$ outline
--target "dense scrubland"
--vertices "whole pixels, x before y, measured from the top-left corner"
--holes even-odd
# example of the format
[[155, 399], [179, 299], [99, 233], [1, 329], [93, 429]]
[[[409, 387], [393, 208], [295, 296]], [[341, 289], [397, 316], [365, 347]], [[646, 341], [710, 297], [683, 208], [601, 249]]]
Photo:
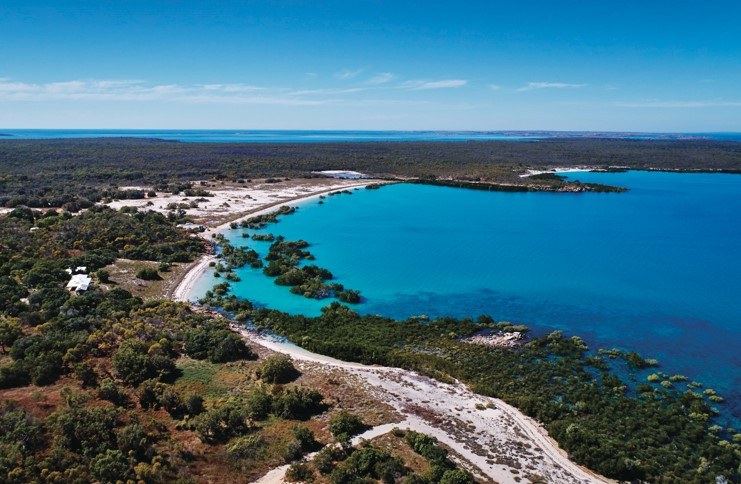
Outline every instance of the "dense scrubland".
[[[17, 208], [0, 219], [0, 482], [249, 482], [273, 467], [298, 460], [327, 443], [336, 443], [310, 464], [292, 466], [288, 476], [296, 480], [314, 478], [320, 482], [353, 482], [358, 475], [389, 482], [405, 479], [411, 482], [473, 482], [470, 474], [455, 467], [433, 440], [424, 445], [400, 443], [394, 453], [370, 444], [355, 449], [348, 443], [351, 436], [367, 428], [364, 421], [351, 413], [337, 412], [318, 385], [307, 385], [289, 358], [276, 355], [260, 358], [228, 324], [228, 320], [192, 310], [188, 305], [165, 300], [144, 300], [112, 284], [105, 269], [119, 257], [161, 263], [152, 273], [165, 276], [172, 264], [188, 262], [206, 249], [201, 242], [173, 225], [177, 222], [157, 213], [96, 207], [79, 215]], [[95, 284], [81, 295], [71, 294], [63, 288], [70, 277], [66, 269], [85, 266]], [[416, 452], [425, 466], [408, 456]]]
[[[245, 180], [258, 176], [305, 176], [312, 170], [342, 167], [384, 175], [510, 182], [526, 167], [587, 165], [674, 169], [740, 170], [740, 144], [697, 141], [558, 140], [534, 143], [394, 143], [305, 145], [229, 145], [172, 143], [136, 140], [73, 140], [69, 141], [0, 141], [0, 191], [4, 204], [17, 207], [0, 220], [0, 476], [10, 482], [107, 482], [122, 478], [151, 482], [194, 479], [204, 475], [225, 480], [257, 475], [261, 470], [295, 460], [315, 447], [307, 431], [324, 443], [344, 439], [326, 428], [328, 406], [321, 389], [305, 385], [285, 362], [263, 360], [231, 331], [225, 321], [170, 301], [144, 300], [106, 282], [106, 268], [119, 257], [168, 265], [188, 262], [206, 250], [203, 244], [175, 226], [183, 217], [176, 211], [167, 216], [135, 210], [98, 207], [79, 213], [32, 210], [22, 205], [63, 206], [75, 211], [103, 198], [143, 198], [152, 194], [118, 188], [127, 185], [153, 185], [172, 192], [193, 189], [190, 180], [215, 177]], [[340, 359], [405, 367], [444, 380], [459, 378], [480, 393], [501, 398], [541, 421], [573, 459], [613, 479], [679, 482], [711, 482], [741, 479], [741, 433], [714, 424], [722, 397], [698, 383], [650, 369], [655, 364], [633, 353], [589, 350], [579, 337], [555, 333], [535, 338], [519, 348], [494, 348], [462, 341], [481, 330], [520, 330], [487, 318], [396, 321], [378, 316], [363, 316], [336, 302], [317, 319], [256, 308], [229, 295], [227, 282], [218, 285], [205, 303], [220, 306], [239, 320], [282, 335], [305, 348]], [[412, 435], [403, 445], [429, 460], [424, 475], [380, 449], [343, 449], [310, 464], [292, 467], [296, 479], [311, 473], [318, 481], [348, 482], [361, 471], [371, 479], [441, 482], [446, 472], [451, 483], [471, 477], [456, 473], [427, 440]], [[98, 287], [76, 297], [64, 290], [68, 267], [86, 266]], [[249, 250], [223, 254], [224, 267], [259, 263]], [[283, 240], [275, 260], [290, 258]]]
[[[711, 482], [719, 476], [738, 480], [741, 462], [741, 433], [715, 425], [715, 418], [724, 399], [698, 382], [690, 382], [682, 375], [669, 375], [653, 369], [659, 363], [632, 352], [601, 349], [591, 351], [580, 337], [556, 332], [532, 340], [517, 349], [470, 344], [464, 339], [483, 331], [528, 331], [525, 327], [497, 323], [487, 316], [470, 319], [443, 318], [432, 320], [413, 318], [404, 322], [369, 314], [364, 316], [336, 302], [326, 307], [318, 318], [295, 316], [268, 309], [256, 309], [247, 301], [237, 299], [228, 293], [229, 283], [221, 283], [201, 300], [202, 304], [222, 308], [261, 329], [276, 333], [309, 350], [347, 361], [394, 366], [415, 370], [444, 381], [453, 378], [466, 382], [478, 393], [503, 399], [544, 424], [550, 433], [574, 460], [609, 477], [624, 480]], [[281, 241], [277, 244], [291, 248], [288, 253], [303, 251], [309, 243]]]
[[435, 178], [455, 178], [461, 180], [524, 184], [518, 175], [526, 169], [583, 165], [606, 168], [616, 166], [640, 169], [741, 171], [741, 143], [698, 140], [649, 140], [557, 139], [534, 142], [497, 141], [493, 142], [429, 143], [412, 142], [392, 143], [243, 144], [207, 143], [184, 143], [137, 139], [80, 139], [76, 140], [0, 140], [0, 205], [61, 206], [66, 203], [86, 203], [108, 198], [143, 197], [147, 194], [134, 191], [118, 192], [117, 186], [159, 186], [166, 189], [169, 183], [214, 178], [246, 180], [259, 177], [290, 176], [308, 176], [313, 171], [339, 168], [364, 172], [380, 176]]

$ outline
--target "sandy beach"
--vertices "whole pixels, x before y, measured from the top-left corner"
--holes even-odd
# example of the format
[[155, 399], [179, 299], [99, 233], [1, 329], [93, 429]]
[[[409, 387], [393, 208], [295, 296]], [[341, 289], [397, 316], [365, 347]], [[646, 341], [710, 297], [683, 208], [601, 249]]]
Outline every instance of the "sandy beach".
[[545, 170], [527, 170], [527, 173], [519, 175], [522, 178], [526, 178], [531, 176], [550, 173], [555, 174], [569, 173], [580, 172], [587, 172], [592, 170], [592, 168], [586, 167], [577, 167], [575, 168], [556, 168]]
[[[537, 422], [501, 400], [476, 394], [459, 382], [449, 384], [403, 369], [346, 362], [311, 352], [291, 344], [233, 325], [233, 329], [254, 344], [291, 356], [300, 365], [319, 365], [341, 369], [366, 381], [375, 397], [395, 408], [405, 419], [389, 426], [421, 432], [433, 436], [452, 449], [465, 460], [461, 464], [475, 474], [483, 475], [500, 483], [517, 483], [524, 473], [540, 476], [544, 482], [600, 483], [612, 481], [597, 475], [569, 460], [567, 455]], [[275, 470], [261, 482], [281, 482], [282, 472]]]
[[[253, 344], [291, 356], [300, 368], [310, 366], [343, 371], [364, 381], [375, 398], [392, 406], [404, 418], [399, 421], [375, 427], [360, 437], [368, 439], [385, 433], [396, 427], [422, 432], [434, 436], [461, 457], [459, 464], [480, 477], [503, 483], [517, 483], [526, 475], [537, 475], [546, 482], [569, 482], [582, 483], [611, 482], [573, 463], [542, 426], [513, 407], [500, 400], [475, 394], [461, 383], [443, 383], [410, 371], [397, 368], [370, 366], [342, 361], [308, 351], [294, 345], [233, 325], [233, 329]], [[270, 212], [277, 206], [290, 202], [304, 202], [331, 191], [361, 187], [379, 181], [373, 180], [354, 181], [286, 200], [273, 202], [215, 226], [198, 235], [209, 241], [214, 234], [229, 229], [231, 222]], [[171, 296], [175, 300], [189, 302], [189, 296], [199, 278], [216, 257], [205, 255], [194, 263], [178, 284]], [[264, 483], [281, 483], [288, 466], [282, 466], [271, 471], [257, 482]]]
[[[332, 180], [327, 184], [315, 185], [313, 190], [307, 193], [302, 191], [307, 187], [301, 188], [302, 194], [296, 195], [296, 188], [275, 192], [271, 189], [271, 197], [258, 196], [256, 189], [241, 188], [245, 192], [239, 196], [249, 195], [252, 200], [264, 200], [263, 204], [244, 212], [238, 212], [236, 217], [211, 227], [207, 227], [205, 231], [196, 235], [207, 241], [211, 241], [214, 235], [230, 229], [232, 223], [238, 223], [245, 219], [273, 212], [277, 207], [287, 204], [299, 205], [334, 191], [361, 188], [371, 184], [386, 184], [391, 182], [380, 180], [371, 179], [355, 180]], [[208, 269], [209, 263], [217, 259], [212, 255], [208, 254], [202, 256], [194, 262], [189, 270], [175, 286], [170, 295], [172, 299], [180, 301], [189, 302], [189, 297], [202, 274]], [[228, 195], [233, 196], [231, 189]]]

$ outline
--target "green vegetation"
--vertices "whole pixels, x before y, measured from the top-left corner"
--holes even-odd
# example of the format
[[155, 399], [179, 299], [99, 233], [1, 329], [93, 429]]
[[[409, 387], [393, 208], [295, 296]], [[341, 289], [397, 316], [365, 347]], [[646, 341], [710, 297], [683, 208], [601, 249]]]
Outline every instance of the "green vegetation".
[[[105, 199], [143, 198], [151, 195], [139, 190], [120, 190], [110, 185], [155, 184], [160, 191], [209, 195], [194, 188], [190, 180], [207, 178], [238, 180], [261, 177], [292, 176], [314, 176], [310, 173], [338, 166], [352, 170], [384, 176], [416, 177], [425, 179], [448, 178], [465, 181], [483, 181], [511, 184], [530, 183], [517, 177], [527, 168], [543, 169], [551, 167], [585, 165], [606, 169], [615, 165], [635, 169], [696, 170], [741, 172], [741, 148], [738, 143], [700, 140], [669, 140], [550, 139], [532, 143], [506, 141], [447, 143], [365, 143], [267, 144], [180, 143], [135, 139], [20, 140], [2, 139], [0, 145], [0, 204], [11, 208], [23, 205], [37, 208], [62, 207], [73, 212]], [[560, 181], [532, 180], [543, 185]]]
[[254, 234], [251, 236], [252, 240], [259, 241], [266, 241], [271, 242], [275, 240], [275, 236], [272, 234]]
[[290, 357], [282, 354], [276, 354], [268, 357], [258, 371], [258, 377], [268, 383], [287, 383], [293, 380], [299, 376], [299, 372], [294, 366]]
[[[308, 427], [319, 425], [313, 417], [326, 409], [321, 393], [283, 376], [285, 364], [262, 363], [224, 321], [175, 302], [142, 300], [119, 288], [104, 291], [95, 287], [76, 297], [65, 291], [69, 268], [84, 265], [105, 284], [105, 271], [118, 257], [156, 263], [188, 262], [205, 250], [203, 244], [175, 226], [182, 214], [163, 215], [131, 209], [116, 210], [92, 205], [100, 200], [148, 198], [155, 194], [136, 190], [120, 190], [114, 185], [153, 184], [161, 191], [209, 196], [187, 179], [302, 175], [340, 162], [349, 169], [380, 174], [419, 177], [426, 181], [449, 177], [452, 183], [559, 184], [555, 179], [520, 180], [517, 174], [529, 167], [581, 164], [606, 167], [616, 163], [636, 168], [741, 170], [741, 147], [736, 143], [681, 141], [553, 140], [536, 143], [408, 143], [348, 144], [294, 145], [222, 145], [167, 143], [137, 140], [0, 141], [0, 204], [14, 209], [0, 220], [0, 474], [9, 482], [172, 481], [194, 477], [190, 459], [209, 456], [198, 464], [243, 479], [256, 469], [296, 459], [314, 446]], [[517, 350], [466, 344], [460, 340], [485, 329], [503, 329], [489, 318], [397, 321], [377, 316], [362, 316], [334, 302], [317, 319], [260, 309], [229, 294], [229, 282], [220, 282], [203, 301], [313, 351], [342, 359], [410, 368], [443, 380], [460, 379], [481, 394], [502, 398], [540, 421], [576, 461], [615, 479], [684, 482], [739, 481], [741, 436], [715, 426], [715, 406], [723, 403], [722, 395], [657, 370], [633, 388], [610, 369], [612, 360], [623, 359], [632, 377], [657, 363], [630, 352], [589, 352], [582, 340], [556, 333], [532, 339]], [[292, 466], [295, 476], [321, 475], [335, 483], [366, 477], [388, 481], [411, 475], [392, 453], [374, 447], [342, 448], [322, 451], [310, 466]], [[305, 242], [278, 240], [264, 272], [309, 297], [333, 293], [338, 299], [359, 300], [359, 293], [331, 283], [329, 270], [301, 263], [312, 259]], [[452, 468], [433, 439], [412, 435], [407, 444], [430, 462], [430, 475], [410, 482], [470, 482], [464, 473]], [[263, 262], [248, 248], [234, 249], [219, 239], [224, 276], [246, 264], [260, 268]], [[283, 206], [274, 213], [244, 221], [241, 227], [257, 229], [296, 209]], [[354, 427], [346, 420], [338, 429]]]
[[333, 279], [333, 275], [326, 269], [313, 265], [299, 265], [302, 260], [313, 260], [311, 253], [304, 249], [310, 245], [304, 240], [294, 241], [285, 241], [282, 236], [278, 236], [272, 244], [266, 257], [268, 264], [263, 270], [264, 274], [271, 277], [276, 277], [274, 281], [277, 285], [291, 286], [291, 292], [308, 298], [321, 299], [333, 296], [344, 302], [351, 303], [359, 303], [361, 300], [359, 291], [347, 289], [341, 284], [335, 283], [329, 283], [325, 281]]
[[595, 183], [582, 183], [578, 181], [565, 181], [558, 177], [552, 178], [539, 178], [535, 179], [536, 183], [518, 184], [495, 183], [478, 181], [454, 180], [442, 180], [434, 178], [424, 178], [405, 181], [409, 183], [422, 184], [479, 190], [490, 191], [519, 192], [548, 191], [579, 192], [626, 192], [627, 188], [617, 187]]
[[[345, 445], [326, 446], [308, 463], [293, 464], [287, 474], [288, 481], [326, 482], [335, 483], [374, 482], [392, 483], [399, 482], [424, 484], [441, 483], [473, 484], [475, 480], [471, 474], [456, 467], [454, 463], [449, 459], [447, 451], [440, 447], [435, 438], [418, 433], [398, 431], [398, 435], [389, 436], [389, 440], [399, 449], [407, 448], [407, 459], [394, 454], [375, 441], [364, 442], [356, 448]], [[424, 468], [412, 468], [408, 453], [416, 453], [426, 461]]]
[[356, 415], [343, 411], [341, 411], [332, 417], [329, 423], [329, 429], [333, 436], [339, 441], [344, 441], [348, 440], [353, 436], [362, 432], [368, 429], [368, 426], [364, 423], [363, 419]]
[[137, 271], [136, 277], [143, 280], [153, 281], [154, 280], [160, 280], [161, 278], [157, 270], [152, 268], [142, 268]]
[[[94, 273], [117, 259], [137, 254], [153, 263], [187, 259], [203, 251], [203, 246], [162, 215], [94, 208], [78, 216], [18, 209], [14, 217], [0, 217], [0, 482], [114, 482], [124, 480], [159, 483], [221, 475], [226, 481], [255, 477], [271, 467], [298, 458], [318, 445], [310, 430], [296, 425], [326, 410], [322, 394], [310, 388], [258, 383], [253, 374], [263, 366], [243, 339], [231, 331], [227, 320], [192, 311], [188, 305], [162, 300], [142, 300], [119, 288], [104, 291], [94, 286], [80, 295], [72, 295], [63, 288], [69, 279], [66, 268], [85, 265]], [[251, 309], [248, 303], [238, 302], [236, 308]], [[201, 459], [197, 468], [190, 468], [192, 459]]]
[[437, 445], [437, 440], [433, 437], [413, 431], [406, 432], [405, 440], [415, 452], [426, 458], [430, 462], [432, 469], [425, 477], [432, 482], [448, 483], [473, 484], [475, 481], [470, 473], [457, 469], [454, 463], [449, 459], [447, 451]]
[[[280, 207], [276, 210], [262, 215], [254, 216], [240, 222], [238, 225], [243, 228], [247, 228], [255, 230], [263, 228], [270, 223], [278, 223], [278, 216], [291, 214], [295, 212], [298, 208], [284, 205]], [[236, 228], [236, 225], [231, 228]]]
[[702, 476], [736, 478], [741, 457], [741, 448], [708, 431], [715, 414], [710, 399], [698, 398], [676, 387], [639, 385], [635, 396], [628, 391], [628, 385], [612, 371], [602, 355], [590, 353], [581, 338], [565, 338], [560, 332], [533, 339], [519, 349], [495, 348], [464, 343], [459, 340], [484, 329], [497, 327], [490, 318], [482, 317], [477, 320], [442, 318], [428, 322], [412, 319], [401, 322], [377, 316], [362, 316], [334, 302], [317, 319], [291, 315], [264, 309], [253, 310], [253, 323], [259, 328], [273, 331], [310, 350], [345, 360], [404, 367], [443, 379], [455, 378], [469, 383], [476, 392], [503, 399], [545, 424], [549, 432], [569, 453], [574, 460], [609, 477], [627, 480], [636, 479], [703, 480]]
[[189, 330], [184, 333], [184, 351], [192, 358], [201, 360], [205, 359], [213, 363], [221, 363], [245, 359], [256, 359], [254, 352], [246, 345], [241, 337], [231, 331], [222, 324], [212, 321], [198, 327]]

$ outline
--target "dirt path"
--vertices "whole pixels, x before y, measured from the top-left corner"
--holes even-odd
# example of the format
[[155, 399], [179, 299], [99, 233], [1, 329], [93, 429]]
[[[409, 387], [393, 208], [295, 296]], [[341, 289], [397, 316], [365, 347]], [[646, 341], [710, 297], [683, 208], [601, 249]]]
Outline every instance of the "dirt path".
[[[391, 425], [432, 435], [452, 449], [481, 473], [500, 483], [512, 483], [527, 477], [547, 482], [597, 483], [610, 481], [587, 470], [569, 460], [567, 456], [548, 435], [543, 427], [511, 406], [500, 400], [475, 394], [461, 383], [447, 384], [403, 369], [349, 363], [309, 352], [296, 346], [261, 336], [254, 332], [235, 327], [246, 339], [275, 351], [287, 354], [297, 361], [340, 368], [365, 380], [376, 398], [391, 405], [404, 416], [404, 421]], [[274, 479], [278, 472], [270, 474]]]
[[[513, 407], [500, 400], [475, 394], [461, 383], [444, 383], [403, 369], [349, 363], [307, 351], [294, 345], [284, 343], [235, 326], [235, 330], [248, 340], [274, 351], [288, 354], [300, 364], [316, 364], [341, 369], [359, 377], [368, 383], [371, 391], [378, 399], [394, 407], [405, 418], [402, 422], [374, 428], [369, 431], [374, 434], [382, 430], [386, 432], [395, 426], [432, 435], [452, 449], [475, 469], [470, 469], [502, 483], [515, 483], [525, 478], [547, 482], [597, 483], [610, 481], [572, 462], [542, 426]], [[203, 255], [183, 277], [170, 295], [174, 300], [187, 301], [195, 283], [214, 257]], [[292, 202], [308, 200], [339, 188], [332, 188], [267, 205], [240, 216], [237, 220], [269, 212], [276, 206]], [[282, 466], [273, 470], [257, 482], [264, 483], [280, 482], [289, 466]], [[229, 228], [230, 222], [205, 231], [201, 236], [209, 240], [212, 234]], [[341, 187], [347, 189], [364, 186], [375, 181], [366, 180], [362, 183]]]

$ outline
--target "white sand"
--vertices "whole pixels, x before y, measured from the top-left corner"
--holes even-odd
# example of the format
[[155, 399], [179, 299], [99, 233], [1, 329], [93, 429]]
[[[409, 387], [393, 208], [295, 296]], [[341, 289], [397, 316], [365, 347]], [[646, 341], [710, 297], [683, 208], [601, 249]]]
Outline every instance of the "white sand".
[[527, 170], [527, 173], [520, 175], [521, 179], [535, 175], [550, 173], [558, 174], [562, 173], [583, 172], [587, 172], [593, 169], [586, 167], [578, 167], [576, 168], [556, 168], [545, 170]]
[[[272, 212], [282, 205], [289, 204], [293, 206], [301, 204], [333, 191], [360, 188], [375, 183], [389, 183], [385, 181], [366, 179], [361, 182], [357, 180], [334, 180], [330, 183], [312, 185], [311, 191], [305, 192], [310, 188], [304, 187], [295, 187], [281, 191], [270, 191], [272, 198], [266, 201], [256, 209], [248, 210], [246, 214], [240, 217], [210, 228], [196, 235], [206, 240], [210, 241], [214, 235], [230, 229], [231, 223], [238, 223], [242, 220]], [[193, 263], [192, 267], [178, 284], [171, 296], [174, 300], [187, 302], [201, 276], [208, 268], [210, 262], [216, 260], [213, 255], [203, 255]], [[257, 192], [254, 188], [242, 188], [241, 192], [249, 192], [254, 200], [260, 199], [265, 200], [265, 193]], [[295, 196], [297, 188], [301, 191], [301, 195]], [[272, 187], [272, 184], [264, 184], [260, 187]], [[126, 205], [125, 201], [113, 203], [122, 203]]]
[[[609, 482], [570, 461], [541, 425], [501, 400], [477, 395], [460, 383], [446, 384], [403, 369], [349, 363], [310, 352], [301, 348], [234, 326], [235, 330], [248, 340], [274, 351], [287, 354], [302, 364], [317, 364], [342, 369], [366, 381], [376, 397], [394, 407], [405, 419], [401, 422], [376, 427], [355, 439], [376, 437], [396, 427], [418, 431], [435, 437], [452, 449], [466, 461], [460, 464], [477, 474], [482, 474], [502, 483], [514, 483], [516, 477], [524, 479], [527, 474], [538, 475], [547, 482]], [[214, 257], [205, 256], [196, 262], [174, 291], [173, 300], [187, 301], [195, 283]], [[366, 180], [361, 184], [356, 180], [330, 187], [314, 187], [313, 191], [291, 201], [295, 202], [311, 199], [329, 191], [363, 186], [378, 181]], [[264, 484], [282, 482], [288, 465], [273, 470], [257, 482]], [[276, 200], [268, 196], [253, 194], [269, 206], [241, 217], [247, 218], [275, 210]], [[212, 234], [228, 229], [230, 224], [226, 222], [199, 235], [210, 240]], [[476, 404], [491, 408], [476, 409]], [[296, 192], [282, 192], [286, 197]]]
[[[194, 183], [193, 189], [202, 189], [214, 195], [209, 197], [175, 195], [157, 191], [157, 197], [149, 199], [127, 200], [115, 200], [106, 205], [116, 209], [126, 206], [130, 206], [166, 213], [171, 210], [166, 208], [169, 203], [187, 204], [198, 199], [207, 200], [198, 202], [198, 207], [186, 209], [186, 214], [203, 225], [210, 225], [214, 219], [233, 218], [233, 215], [255, 211], [267, 206], [291, 201], [319, 193], [358, 186], [362, 186], [375, 182], [369, 179], [360, 180], [324, 178], [321, 179], [298, 180], [276, 183], [254, 183], [242, 185], [236, 184], [220, 185], [210, 181], [208, 186], [201, 186], [199, 182]], [[130, 189], [138, 189], [147, 190], [147, 187], [126, 187]]]
[[[371, 438], [382, 434], [394, 427], [412, 430], [434, 436], [453, 450], [477, 469], [471, 469], [502, 483], [515, 483], [515, 477], [523, 478], [528, 474], [539, 475], [547, 482], [575, 482], [582, 483], [611, 482], [569, 461], [568, 457], [549, 436], [542, 426], [513, 407], [498, 399], [482, 396], [472, 392], [461, 383], [447, 384], [403, 369], [349, 363], [306, 351], [296, 346], [261, 336], [254, 332], [236, 327], [237, 331], [250, 341], [277, 352], [288, 354], [297, 361], [316, 363], [342, 369], [365, 380], [376, 398], [389, 404], [405, 417], [404, 421], [375, 428], [373, 433], [363, 437]], [[281, 470], [275, 469], [259, 483], [280, 482], [288, 466]], [[476, 409], [476, 404], [492, 407], [481, 410]], [[516, 475], [513, 469], [520, 469]]]

